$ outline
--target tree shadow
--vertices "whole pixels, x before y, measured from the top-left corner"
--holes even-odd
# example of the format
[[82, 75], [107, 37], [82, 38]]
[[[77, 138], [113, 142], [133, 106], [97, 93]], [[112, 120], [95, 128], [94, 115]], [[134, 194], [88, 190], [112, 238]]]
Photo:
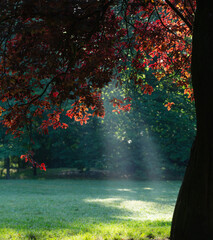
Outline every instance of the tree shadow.
[[[98, 226], [122, 225], [124, 228], [133, 224], [143, 225], [143, 222], [150, 222], [150, 226], [166, 226], [170, 225], [170, 218], [158, 217], [159, 211], [164, 208], [167, 210], [169, 205], [171, 210], [174, 206], [179, 183], [171, 182], [160, 182], [112, 181], [68, 181], [48, 181], [19, 181], [9, 182], [2, 191], [7, 191], [5, 196], [0, 190], [0, 195], [3, 200], [0, 204], [0, 228], [12, 229], [18, 231], [55, 231], [63, 229], [69, 229], [73, 234], [77, 234], [81, 231], [91, 231]], [[149, 212], [152, 207], [154, 212]], [[154, 215], [156, 212], [156, 217], [149, 217]], [[11, 191], [7, 190], [12, 187]]]

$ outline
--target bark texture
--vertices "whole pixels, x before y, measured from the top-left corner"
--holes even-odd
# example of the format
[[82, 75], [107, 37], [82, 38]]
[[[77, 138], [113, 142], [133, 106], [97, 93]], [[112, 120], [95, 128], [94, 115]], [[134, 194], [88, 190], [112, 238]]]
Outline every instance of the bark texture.
[[176, 205], [172, 223], [171, 236], [170, 240], [213, 240], [213, 89], [213, 6], [213, 2], [209, 0], [197, 0], [197, 8], [193, 32], [192, 55], [192, 79], [195, 96], [195, 101], [197, 120], [197, 135], [191, 150], [191, 156], [179, 194]]

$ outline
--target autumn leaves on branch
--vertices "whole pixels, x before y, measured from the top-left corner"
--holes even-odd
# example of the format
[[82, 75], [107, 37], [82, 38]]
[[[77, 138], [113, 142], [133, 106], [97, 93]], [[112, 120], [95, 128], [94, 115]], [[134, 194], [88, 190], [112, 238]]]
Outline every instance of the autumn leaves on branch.
[[[51, 1], [37, 0], [27, 1], [13, 0], [0, 2], [0, 26], [1, 30], [0, 37], [0, 98], [1, 102], [0, 111], [2, 122], [7, 128], [7, 132], [19, 136], [34, 119], [41, 119], [40, 130], [48, 134], [48, 127], [59, 128], [68, 128], [67, 124], [61, 122], [60, 115], [64, 113], [70, 118], [85, 125], [91, 116], [104, 117], [104, 108], [101, 96], [101, 90], [112, 81], [118, 81], [122, 83], [121, 74], [126, 71], [128, 65], [131, 70], [130, 78], [136, 85], [140, 86], [144, 94], [151, 94], [155, 90], [149, 83], [149, 79], [141, 78], [141, 74], [149, 70], [157, 80], [169, 79], [185, 89], [186, 94], [193, 100], [193, 91], [190, 84], [191, 34], [191, 25], [194, 17], [195, 1], [191, 0], [141, 1], [143, 0], [99, 1], [92, 0], [84, 1], [77, 0], [71, 1]], [[131, 107], [131, 99], [127, 98], [123, 100], [113, 99], [112, 104], [117, 108], [113, 111], [129, 111]], [[174, 103], [168, 102], [165, 106], [170, 110]]]

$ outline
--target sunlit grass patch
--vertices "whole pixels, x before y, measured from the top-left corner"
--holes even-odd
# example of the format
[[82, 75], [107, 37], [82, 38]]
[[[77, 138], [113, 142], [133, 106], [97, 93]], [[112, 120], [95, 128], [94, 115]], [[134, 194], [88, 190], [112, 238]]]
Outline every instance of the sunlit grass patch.
[[69, 180], [13, 180], [9, 181], [1, 180], [0, 185], [0, 240], [19, 239], [47, 239], [112, 240], [129, 239], [140, 240], [153, 238], [162, 239], [169, 236], [171, 218], [180, 182], [159, 182], [119, 181]]
[[0, 236], [2, 240], [17, 239], [17, 240], [24, 239], [41, 239], [39, 240], [48, 239], [56, 239], [63, 240], [67, 239], [80, 240], [116, 240], [116, 239], [123, 240], [129, 239], [140, 240], [147, 239], [153, 236], [153, 238], [164, 239], [169, 235], [170, 226], [170, 222], [142, 222], [144, 223], [132, 221], [134, 222], [121, 223], [95, 224], [87, 224], [83, 226], [79, 223], [75, 225], [76, 229], [71, 227], [70, 229], [60, 229], [44, 230], [36, 229], [22, 230], [24, 229], [17, 230], [5, 228], [0, 230]]

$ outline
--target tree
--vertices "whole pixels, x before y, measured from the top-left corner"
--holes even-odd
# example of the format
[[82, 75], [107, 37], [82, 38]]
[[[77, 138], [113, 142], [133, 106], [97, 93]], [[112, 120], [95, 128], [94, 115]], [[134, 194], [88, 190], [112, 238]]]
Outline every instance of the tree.
[[[116, 81], [120, 81], [119, 73], [125, 70], [127, 64], [131, 63], [133, 70], [131, 76], [132, 81], [143, 90], [144, 94], [150, 94], [154, 91], [147, 79], [141, 78], [141, 74], [148, 68], [153, 69], [153, 73], [158, 80], [169, 78], [181, 85], [192, 100], [195, 98], [197, 121], [197, 135], [191, 152], [191, 156], [179, 195], [173, 220], [171, 235], [171, 240], [212, 239], [213, 218], [212, 183], [212, 118], [211, 111], [213, 102], [210, 85], [212, 69], [212, 37], [210, 33], [212, 17], [212, 6], [210, 0], [203, 1], [197, 0], [197, 6], [196, 19], [194, 25], [192, 59], [192, 80], [194, 93], [190, 85], [190, 67], [192, 27], [195, 9], [195, 0], [174, 0], [156, 1], [150, 0], [96, 1], [92, 0], [85, 2], [79, 0], [71, 1], [52, 1], [50, 5], [47, 1], [1, 1], [1, 32], [0, 36], [1, 46], [0, 50], [1, 58], [1, 88], [0, 95], [3, 103], [1, 109], [4, 123], [15, 136], [20, 134], [24, 125], [29, 124], [30, 115], [44, 117], [44, 111], [53, 109], [53, 113], [48, 114], [48, 119], [42, 122], [41, 129], [46, 133], [49, 126], [67, 128], [66, 124], [60, 122], [61, 107], [63, 102], [67, 102], [72, 108], [65, 113], [82, 124], [86, 122], [91, 115], [104, 116], [104, 111], [101, 96], [101, 89], [111, 81], [113, 76]], [[130, 109], [130, 105], [119, 99], [112, 99], [117, 111]], [[166, 107], [171, 108], [174, 103], [168, 102]]]
[[[94, 1], [83, 2], [78, 0], [74, 1], [62, 1], [49, 4], [45, 1], [31, 1], [31, 4], [27, 1], [1, 1], [1, 46], [0, 50], [1, 58], [1, 100], [3, 103], [1, 109], [3, 120], [3, 124], [8, 127], [8, 131], [19, 137], [26, 125], [29, 127], [33, 118], [38, 117], [44, 118], [44, 112], [53, 109], [52, 113], [48, 113], [48, 119], [42, 122], [41, 129], [44, 133], [48, 133], [48, 127], [51, 126], [55, 129], [59, 127], [67, 129], [68, 125], [60, 122], [60, 115], [63, 111], [61, 106], [62, 102], [67, 102], [71, 108], [66, 113], [68, 117], [73, 118], [82, 124], [87, 122], [88, 118], [91, 114], [89, 108], [93, 109], [93, 115], [104, 116], [104, 111], [100, 91], [103, 86], [108, 83], [117, 63], [122, 56], [119, 54], [114, 42], [124, 34], [123, 30], [119, 30], [118, 24], [119, 20], [109, 8], [111, 1], [105, 3]], [[31, 156], [27, 153], [23, 158], [32, 160]], [[81, 24], [77, 27], [77, 22]]]
[[[155, 90], [152, 95], [143, 95], [143, 91], [139, 86], [135, 86], [129, 78], [129, 74], [126, 70], [122, 77], [122, 85], [120, 89], [114, 89], [111, 83], [108, 87], [104, 89], [103, 94], [106, 111], [106, 115], [102, 122], [102, 127], [106, 132], [103, 137], [106, 147], [107, 141], [111, 143], [110, 152], [119, 152], [119, 156], [113, 153], [113, 158], [107, 157], [108, 159], [112, 159], [112, 163], [114, 163], [113, 169], [116, 169], [114, 165], [122, 165], [123, 160], [126, 159], [128, 164], [127, 173], [140, 178], [147, 176], [147, 173], [152, 179], [158, 171], [159, 177], [179, 177], [184, 174], [186, 165], [188, 161], [190, 148], [195, 135], [196, 124], [195, 119], [194, 104], [184, 94], [184, 89], [175, 87], [175, 84], [169, 81], [161, 81], [159, 82], [154, 79], [149, 81]], [[110, 100], [114, 97], [120, 97], [124, 98], [128, 96], [132, 98], [131, 105], [131, 111], [127, 113], [120, 112], [115, 114], [111, 113], [114, 107], [110, 105]], [[175, 102], [175, 104], [169, 112], [164, 105], [168, 100]], [[149, 71], [145, 73], [147, 79], [152, 78], [152, 73]]]
[[27, 139], [25, 134], [24, 134], [19, 138], [14, 139], [13, 136], [6, 134], [5, 133], [6, 129], [1, 126], [0, 131], [1, 138], [0, 139], [0, 158], [2, 162], [1, 164], [2, 166], [1, 174], [2, 174], [4, 169], [6, 169], [7, 173], [6, 177], [9, 178], [10, 174], [10, 169], [14, 169], [14, 168], [19, 170], [20, 167], [24, 165], [26, 165], [21, 161], [20, 160], [20, 156], [22, 153], [27, 151], [28, 147], [27, 145], [28, 145]]
[[211, 84], [212, 74], [212, 69], [213, 65], [212, 60], [213, 49], [212, 44], [213, 40], [210, 31], [212, 16], [212, 5], [210, 1], [197, 1], [197, 11], [194, 25], [193, 40], [192, 63], [192, 79], [195, 95], [195, 99], [197, 122], [197, 134], [191, 152], [191, 156], [179, 195], [173, 219], [173, 223], [171, 235], [172, 239], [212, 239], [213, 237], [212, 231], [213, 223], [213, 205], [212, 196], [213, 198], [212, 185], [213, 181], [212, 176], [212, 134], [213, 130], [211, 122], [212, 122], [212, 116], [211, 112], [213, 102], [211, 90], [209, 87]]

